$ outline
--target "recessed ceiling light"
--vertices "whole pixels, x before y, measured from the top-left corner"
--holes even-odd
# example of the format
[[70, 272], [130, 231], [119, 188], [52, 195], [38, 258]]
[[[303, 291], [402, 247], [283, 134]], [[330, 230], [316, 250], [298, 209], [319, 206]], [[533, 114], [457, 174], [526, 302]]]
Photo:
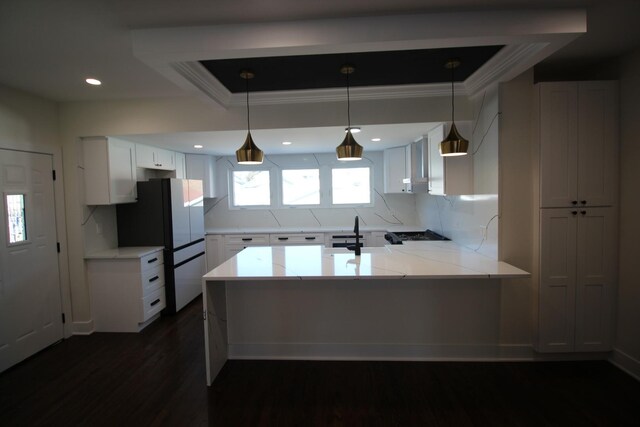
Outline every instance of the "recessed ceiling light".
[[90, 85], [97, 86], [101, 85], [101, 81], [97, 79], [93, 78], [88, 78], [84, 81]]
[[293, 143], [289, 141], [284, 141], [283, 140], [282, 145], [290, 145]]
[[197, 144], [193, 146], [194, 148], [198, 149], [202, 149], [203, 147], [203, 145]]
[[345, 134], [350, 128], [352, 134], [358, 133], [362, 130], [361, 129], [360, 127], [354, 127], [352, 126], [351, 128], [347, 127], [346, 129], [345, 127]]
[[379, 138], [375, 137], [377, 138], [372, 138], [371, 141], [373, 142], [377, 142], [381, 141], [381, 138]]

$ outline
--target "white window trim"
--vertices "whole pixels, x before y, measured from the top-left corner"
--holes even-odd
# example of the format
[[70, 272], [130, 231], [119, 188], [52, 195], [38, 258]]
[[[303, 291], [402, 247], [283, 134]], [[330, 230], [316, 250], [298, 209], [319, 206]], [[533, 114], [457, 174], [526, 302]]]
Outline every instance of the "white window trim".
[[[375, 198], [374, 177], [374, 168], [370, 165], [357, 165], [345, 164], [343, 165], [333, 165], [328, 169], [330, 187], [328, 193], [328, 206], [332, 208], [346, 208], [369, 207], [373, 207]], [[332, 169], [355, 169], [358, 168], [369, 168], [369, 187], [370, 203], [333, 204], [333, 178]]]
[[[322, 179], [323, 173], [322, 171], [323, 167], [320, 166], [316, 167], [290, 167], [278, 168], [278, 186], [277, 184], [278, 191], [277, 195], [278, 207], [284, 209], [311, 209], [323, 207], [323, 200]], [[318, 170], [319, 188], [319, 204], [285, 204], [284, 201], [282, 172], [289, 170]]]
[[[276, 195], [277, 187], [276, 181], [278, 181], [277, 177], [278, 173], [274, 173], [276, 169], [272, 167], [261, 167], [257, 166], [249, 167], [244, 167], [230, 168], [227, 175], [228, 193], [228, 204], [229, 210], [266, 210], [275, 208], [278, 203], [274, 201], [279, 197]], [[270, 205], [256, 205], [238, 206], [234, 205], [233, 174], [235, 172], [243, 172], [246, 171], [267, 171], [269, 174], [270, 200]]]

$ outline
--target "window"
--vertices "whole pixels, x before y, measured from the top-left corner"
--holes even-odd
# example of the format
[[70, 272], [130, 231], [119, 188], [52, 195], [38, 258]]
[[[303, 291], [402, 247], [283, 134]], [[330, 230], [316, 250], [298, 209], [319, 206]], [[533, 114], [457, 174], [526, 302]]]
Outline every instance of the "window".
[[25, 215], [25, 194], [8, 194], [5, 198], [6, 203], [8, 226], [9, 244], [13, 244], [23, 242], [27, 240], [27, 235]]
[[332, 204], [336, 205], [343, 204], [371, 204], [371, 191], [370, 168], [366, 167], [361, 168], [336, 168], [332, 169]]
[[232, 171], [232, 178], [233, 206], [237, 207], [252, 206], [271, 206], [270, 178], [270, 174], [268, 170], [259, 170], [257, 171]]
[[294, 170], [282, 170], [282, 201], [283, 205], [320, 205], [320, 182], [319, 169], [296, 169]]

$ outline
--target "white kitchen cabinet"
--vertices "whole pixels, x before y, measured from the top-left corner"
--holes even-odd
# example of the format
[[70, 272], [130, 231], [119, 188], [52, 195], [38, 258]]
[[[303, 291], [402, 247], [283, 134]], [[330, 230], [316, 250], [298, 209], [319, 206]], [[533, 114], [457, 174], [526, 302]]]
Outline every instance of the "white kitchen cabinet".
[[85, 204], [90, 205], [104, 205], [136, 202], [136, 157], [135, 144], [127, 141], [104, 137], [93, 137], [91, 138], [83, 138], [82, 142], [84, 170]]
[[594, 82], [565, 82], [543, 83], [536, 85], [536, 112], [539, 116], [537, 132], [539, 140], [540, 154], [540, 207], [601, 206], [609, 206], [614, 203], [617, 172], [618, 128], [617, 83], [612, 81], [596, 81]]
[[87, 269], [88, 279], [91, 291], [91, 304], [94, 324], [96, 332], [138, 332], [160, 316], [161, 311], [166, 305], [163, 253], [160, 249], [140, 257], [114, 258], [94, 258], [87, 260]]
[[217, 197], [215, 181], [215, 177], [216, 173], [215, 168], [216, 165], [214, 156], [207, 155], [191, 154], [186, 154], [186, 170], [187, 178], [192, 179], [198, 179], [203, 181], [203, 192], [205, 198], [212, 198]]
[[175, 170], [176, 168], [175, 153], [172, 151], [142, 144], [136, 144], [136, 163], [139, 168], [166, 170]]
[[269, 235], [270, 238], [269, 243], [270, 246], [300, 245], [324, 245], [324, 233], [279, 233]]
[[224, 242], [224, 247], [225, 249], [223, 262], [236, 255], [245, 248], [249, 246], [270, 246], [270, 239], [269, 234], [242, 234], [238, 235], [225, 235]]
[[185, 179], [187, 178], [186, 173], [186, 155], [183, 153], [176, 152], [174, 153], [175, 157], [175, 178], [180, 179]]
[[384, 150], [383, 154], [384, 182], [384, 193], [408, 193], [408, 187], [402, 180], [411, 177], [411, 150], [410, 145], [397, 147]]
[[[428, 174], [428, 193], [434, 195], [468, 195], [473, 194], [473, 157], [471, 153], [461, 156], [441, 156], [439, 150], [439, 145], [445, 136], [445, 125], [441, 124], [428, 132], [427, 137], [428, 155], [427, 153]], [[466, 126], [464, 123], [459, 123], [459, 129], [466, 134], [465, 130]]]
[[225, 249], [224, 246], [224, 236], [220, 235], [206, 235], [206, 243], [205, 250], [207, 263], [206, 266], [206, 270], [209, 271], [215, 268], [222, 263], [225, 259], [223, 258]]
[[614, 207], [593, 208], [558, 208], [542, 209], [540, 219], [540, 280], [538, 300], [538, 333], [536, 349], [541, 352], [606, 351], [611, 350], [613, 330], [613, 302], [616, 268], [616, 232]]

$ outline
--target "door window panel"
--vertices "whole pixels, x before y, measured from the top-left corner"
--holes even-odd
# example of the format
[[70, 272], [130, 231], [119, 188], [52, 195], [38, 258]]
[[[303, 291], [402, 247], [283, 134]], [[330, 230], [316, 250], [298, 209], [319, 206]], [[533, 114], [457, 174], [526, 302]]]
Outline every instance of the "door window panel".
[[26, 219], [25, 206], [25, 194], [7, 194], [5, 198], [7, 213], [6, 217], [8, 222], [8, 226], [9, 244], [14, 244], [26, 241], [27, 239]]

